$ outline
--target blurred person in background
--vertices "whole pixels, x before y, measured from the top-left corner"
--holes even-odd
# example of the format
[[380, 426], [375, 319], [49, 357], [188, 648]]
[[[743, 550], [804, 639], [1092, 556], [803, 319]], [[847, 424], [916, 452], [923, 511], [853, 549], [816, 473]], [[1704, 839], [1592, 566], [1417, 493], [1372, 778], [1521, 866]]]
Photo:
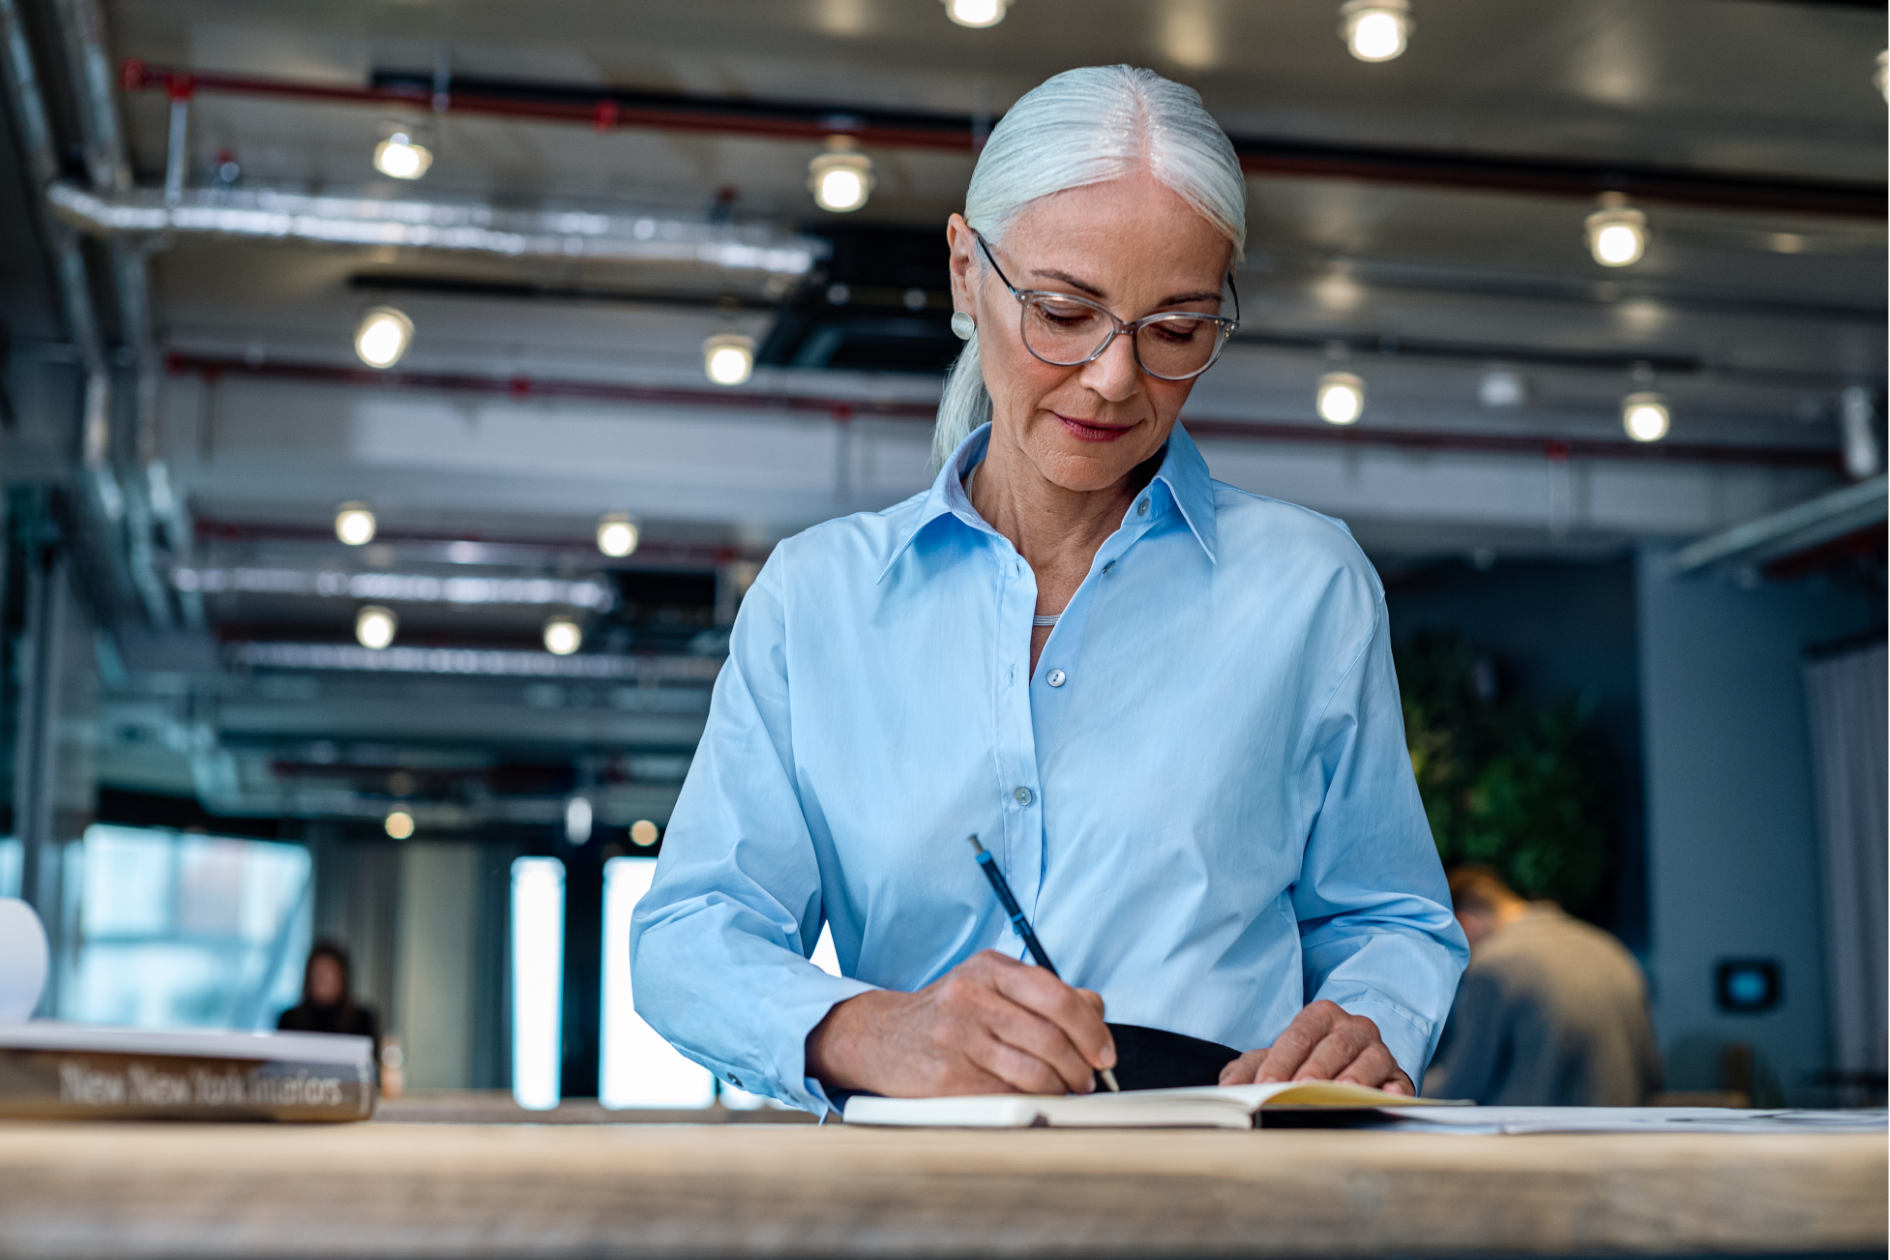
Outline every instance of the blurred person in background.
[[344, 946], [332, 940], [320, 940], [312, 947], [306, 963], [301, 1003], [282, 1012], [277, 1022], [278, 1030], [364, 1036], [374, 1041], [374, 1060], [379, 1065], [381, 1048], [378, 1016], [373, 1008], [354, 999], [351, 989], [351, 967], [348, 953]]
[[1448, 880], [1456, 917], [1470, 943], [1471, 956], [1425, 1090], [1433, 1096], [1470, 1099], [1482, 1105], [1633, 1106], [1644, 1104], [1659, 1082], [1658, 1052], [1648, 1013], [1646, 980], [1636, 960], [1612, 935], [1571, 917], [1552, 902], [1524, 900], [1487, 866], [1453, 867]]

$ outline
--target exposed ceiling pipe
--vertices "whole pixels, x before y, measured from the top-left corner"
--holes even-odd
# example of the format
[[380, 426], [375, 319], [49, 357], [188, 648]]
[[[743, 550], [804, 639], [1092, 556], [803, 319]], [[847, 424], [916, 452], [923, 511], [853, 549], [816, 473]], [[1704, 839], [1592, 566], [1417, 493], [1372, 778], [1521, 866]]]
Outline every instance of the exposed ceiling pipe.
[[[109, 527], [122, 520], [125, 502], [111, 459], [111, 380], [100, 323], [92, 300], [86, 260], [77, 237], [62, 224], [42, 213], [41, 220], [66, 323], [76, 346], [85, 380], [79, 426], [79, 463], [88, 498]], [[0, 80], [4, 80], [12, 114], [18, 121], [28, 174], [35, 186], [46, 188], [56, 178], [58, 167], [56, 144], [33, 51], [16, 0], [0, 0]], [[111, 571], [125, 579], [154, 617], [165, 607], [162, 585], [151, 572], [140, 575], [135, 565], [122, 565], [114, 550], [107, 558]]]
[[1675, 553], [1672, 563], [1674, 575], [1686, 575], [1725, 561], [1739, 560], [1762, 566], [1875, 525], [1880, 527], [1886, 519], [1887, 476], [1880, 474], [1865, 481], [1846, 486], [1794, 506], [1702, 538]]
[[158, 245], [181, 237], [352, 246], [382, 246], [517, 258], [693, 266], [728, 273], [797, 278], [809, 271], [828, 249], [825, 241], [756, 227], [741, 227], [657, 216], [574, 210], [499, 210], [482, 203], [452, 203], [366, 197], [319, 196], [270, 190], [186, 191], [173, 203], [161, 191], [136, 189], [112, 195], [89, 192], [65, 181], [48, 188], [47, 199], [63, 222], [102, 238], [146, 240]]
[[[356, 387], [434, 392], [503, 394], [520, 398], [568, 398], [617, 403], [695, 407], [724, 412], [822, 414], [841, 424], [865, 417], [932, 424], [937, 404], [710, 388], [692, 388], [519, 376], [494, 377], [463, 373], [384, 371], [327, 364], [262, 361], [173, 353], [166, 360], [172, 374], [196, 374], [211, 382], [226, 375]], [[1834, 448], [1560, 438], [1434, 430], [1351, 428], [1277, 420], [1189, 416], [1184, 423], [1196, 437], [1338, 446], [1457, 451], [1541, 457], [1559, 461], [1577, 458], [1842, 470], [1841, 453]]]
[[[135, 475], [130, 481], [127, 497], [127, 560], [148, 615], [160, 626], [171, 623], [171, 605], [167, 586], [157, 577], [156, 532], [162, 530], [170, 551], [186, 554], [191, 533], [181, 507], [169, 493], [168, 477], [155, 455], [161, 447], [157, 401], [159, 370], [146, 259], [137, 249], [115, 241], [109, 249], [122, 330], [135, 355], [135, 381], [132, 393]], [[55, 12], [75, 93], [88, 175], [94, 189], [107, 194], [121, 193], [131, 188], [131, 173], [117, 110], [111, 59], [106, 47], [103, 15], [96, 0], [57, 0]], [[186, 593], [180, 597], [191, 624], [201, 626], [201, 601]]]
[[[990, 125], [969, 115], [893, 110], [856, 104], [770, 101], [455, 77], [446, 93], [438, 90], [432, 73], [385, 72], [365, 86], [171, 69], [129, 60], [120, 67], [124, 90], [162, 90], [174, 95], [202, 91], [328, 103], [466, 113], [587, 126], [597, 130], [640, 128], [818, 143], [839, 134], [869, 146], [975, 152]], [[1253, 174], [1589, 198], [1608, 191], [1627, 193], [1638, 203], [1665, 203], [1729, 210], [1766, 211], [1882, 219], [1887, 209], [1883, 184], [1770, 178], [1610, 161], [1466, 153], [1428, 148], [1344, 145], [1279, 137], [1231, 136], [1244, 169]]]

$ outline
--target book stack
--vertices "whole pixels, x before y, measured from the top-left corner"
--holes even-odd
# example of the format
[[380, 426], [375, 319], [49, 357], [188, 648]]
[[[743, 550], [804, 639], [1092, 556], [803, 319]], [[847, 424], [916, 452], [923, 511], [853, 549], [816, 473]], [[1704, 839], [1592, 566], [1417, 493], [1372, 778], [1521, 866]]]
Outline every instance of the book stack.
[[76, 1118], [329, 1122], [364, 1120], [372, 1115], [377, 1097], [370, 1038], [308, 1033], [256, 1033], [130, 1030], [43, 1021], [0, 1025], [0, 1117], [38, 1120]]

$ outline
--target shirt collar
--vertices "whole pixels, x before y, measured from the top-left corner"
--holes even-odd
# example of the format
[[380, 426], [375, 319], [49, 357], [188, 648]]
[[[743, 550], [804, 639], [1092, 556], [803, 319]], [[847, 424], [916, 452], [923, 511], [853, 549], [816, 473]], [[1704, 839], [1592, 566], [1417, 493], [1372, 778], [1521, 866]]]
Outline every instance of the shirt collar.
[[[1217, 536], [1212, 485], [1205, 459], [1185, 429], [1177, 422], [1165, 448], [1163, 460], [1151, 482], [1151, 492], [1159, 488], [1177, 508], [1210, 561], [1215, 563]], [[971, 505], [964, 487], [964, 479], [982, 461], [988, 450], [991, 426], [987, 421], [966, 437], [947, 459], [875, 581], [881, 581], [927, 526], [944, 516], [955, 516], [972, 528], [986, 532], [992, 530]]]

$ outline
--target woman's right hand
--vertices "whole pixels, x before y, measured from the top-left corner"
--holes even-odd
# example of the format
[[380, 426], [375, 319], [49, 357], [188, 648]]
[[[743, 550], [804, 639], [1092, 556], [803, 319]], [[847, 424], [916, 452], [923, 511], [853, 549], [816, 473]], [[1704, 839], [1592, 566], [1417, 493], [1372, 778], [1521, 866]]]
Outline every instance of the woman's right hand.
[[1071, 987], [1046, 970], [989, 950], [976, 954], [927, 987], [912, 993], [876, 989], [836, 1004], [808, 1036], [805, 1049], [807, 1073], [828, 1087], [898, 1097], [996, 1093], [1089, 1093], [1095, 1088], [1095, 1071], [1115, 1065], [1115, 1047], [1103, 1019], [1104, 1002], [1096, 992]]

